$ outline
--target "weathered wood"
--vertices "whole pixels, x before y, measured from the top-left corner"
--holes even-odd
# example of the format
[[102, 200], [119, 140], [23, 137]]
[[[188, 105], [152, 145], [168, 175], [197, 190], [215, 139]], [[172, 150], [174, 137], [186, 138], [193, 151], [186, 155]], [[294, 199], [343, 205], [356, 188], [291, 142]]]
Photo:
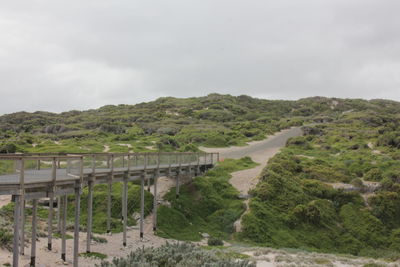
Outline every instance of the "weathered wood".
[[141, 198], [140, 205], [140, 238], [143, 239], [144, 233], [144, 185], [145, 177], [146, 175], [144, 174], [141, 179], [141, 193], [140, 200]]
[[20, 221], [21, 203], [21, 199], [20, 195], [14, 195], [14, 199], [15, 203], [14, 208], [14, 219], [13, 248], [13, 265], [14, 267], [18, 267], [19, 261], [19, 243]]
[[21, 214], [21, 225], [20, 229], [21, 233], [20, 244], [20, 254], [23, 255], [25, 254], [25, 227], [26, 221], [25, 210], [26, 202], [23, 195], [22, 194], [21, 201], [21, 207], [22, 205]]
[[[60, 197], [57, 197], [57, 216], [56, 214], [57, 218], [57, 232], [60, 233], [61, 231], [61, 207], [60, 205], [61, 201]], [[50, 248], [49, 248], [50, 250], [52, 249]]]
[[[52, 250], [52, 243], [53, 225], [53, 219], [54, 201], [54, 193], [50, 193], [49, 204], [48, 223], [48, 250]], [[57, 207], [58, 211], [58, 216], [59, 214], [60, 206]], [[59, 206], [59, 203], [58, 204]]]
[[127, 243], [127, 209], [128, 199], [127, 201], [128, 195], [128, 190], [127, 175], [124, 179], [123, 184], [123, 188], [122, 207], [123, 225], [123, 246], [125, 247]]
[[81, 184], [79, 183], [78, 182], [75, 188], [75, 212], [74, 231], [74, 239], [73, 258], [73, 265], [74, 267], [78, 267], [79, 247], [79, 233], [80, 213], [80, 208], [81, 188]]
[[159, 174], [155, 174], [157, 175], [154, 175], [154, 187], [153, 198], [154, 196], [153, 203], [153, 231], [155, 232], [157, 229], [157, 207], [158, 203], [157, 192], [157, 183]]
[[86, 252], [89, 253], [91, 252], [91, 246], [92, 230], [92, 226], [93, 206], [93, 181], [89, 181], [88, 184], [88, 205], [87, 224], [87, 237]]
[[107, 233], [110, 234], [111, 232], [111, 205], [112, 183], [110, 179], [108, 183], [107, 198]]
[[66, 226], [67, 208], [67, 197], [66, 195], [62, 197], [62, 225], [61, 234], [62, 238], [61, 247], [61, 258], [65, 263], [66, 259]]
[[32, 205], [32, 226], [31, 253], [31, 259], [30, 266], [35, 266], [36, 256], [36, 243], [37, 233], [36, 235], [37, 227], [37, 206], [38, 200], [36, 199], [34, 199]]

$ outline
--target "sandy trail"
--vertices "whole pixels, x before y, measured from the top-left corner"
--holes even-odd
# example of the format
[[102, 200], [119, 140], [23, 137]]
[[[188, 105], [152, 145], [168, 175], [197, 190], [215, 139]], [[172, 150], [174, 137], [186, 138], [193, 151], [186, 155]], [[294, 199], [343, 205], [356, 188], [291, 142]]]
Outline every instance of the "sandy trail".
[[261, 172], [267, 164], [267, 161], [275, 155], [281, 148], [285, 146], [287, 140], [292, 137], [299, 136], [303, 133], [299, 127], [292, 127], [294, 128], [287, 129], [277, 133], [261, 141], [250, 142], [248, 146], [243, 147], [213, 148], [200, 148], [204, 151], [209, 152], [220, 152], [220, 158], [240, 158], [246, 156], [251, 157], [253, 161], [254, 161], [260, 164], [254, 168], [240, 171], [232, 173], [232, 177], [229, 182], [238, 189], [241, 195], [246, 195], [250, 189], [254, 188], [258, 181]]
[[[302, 135], [301, 127], [292, 127], [294, 128], [287, 129], [277, 133], [261, 141], [250, 142], [248, 146], [242, 147], [233, 147], [213, 149], [214, 148], [200, 148], [204, 151], [209, 152], [220, 152], [220, 158], [240, 158], [246, 156], [251, 157], [254, 162], [259, 163], [259, 165], [253, 168], [232, 173], [230, 183], [239, 191], [241, 196], [247, 197], [249, 190], [253, 188], [257, 185], [261, 173], [267, 164], [268, 160], [274, 156], [286, 143], [289, 138]], [[246, 206], [246, 210], [242, 217], [234, 223], [235, 228], [237, 232], [241, 232], [241, 219], [248, 211], [248, 200], [245, 201]]]

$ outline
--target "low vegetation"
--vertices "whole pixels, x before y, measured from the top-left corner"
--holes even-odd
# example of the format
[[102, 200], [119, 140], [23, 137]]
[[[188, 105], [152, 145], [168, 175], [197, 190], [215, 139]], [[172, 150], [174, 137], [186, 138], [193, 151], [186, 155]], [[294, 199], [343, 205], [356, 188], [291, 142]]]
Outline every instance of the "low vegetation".
[[243, 201], [238, 198], [238, 191], [229, 183], [230, 173], [236, 171], [254, 167], [256, 164], [250, 158], [246, 157], [238, 160], [228, 159], [219, 163], [216, 167], [208, 171], [205, 175], [195, 178], [192, 183], [184, 185], [180, 188], [180, 197], [176, 198], [174, 188], [163, 198], [169, 202], [169, 206], [165, 205], [159, 207], [158, 212], [158, 229], [157, 233], [159, 236], [181, 240], [199, 241], [203, 238], [202, 233], [210, 235], [217, 238], [226, 238], [234, 232], [233, 224], [240, 216], [244, 212], [245, 208]]
[[98, 266], [103, 267], [147, 266], [170, 267], [197, 267], [208, 266], [231, 267], [255, 267], [256, 265], [245, 259], [237, 259], [234, 254], [218, 253], [209, 250], [205, 250], [199, 247], [189, 243], [176, 243], [170, 244], [168, 243], [158, 248], [140, 248], [130, 253], [127, 258], [115, 258], [110, 262], [104, 261]]
[[326, 124], [306, 127], [304, 136], [289, 140], [285, 149], [271, 160], [262, 175], [262, 180], [252, 192], [253, 198], [250, 203], [250, 212], [244, 216], [242, 239], [268, 246], [301, 248], [327, 252], [337, 252], [380, 257], [384, 256], [397, 259], [400, 255], [400, 170], [399, 153], [396, 144], [396, 139], [400, 129], [400, 118], [396, 115], [365, 112], [350, 112], [342, 115], [333, 122]]

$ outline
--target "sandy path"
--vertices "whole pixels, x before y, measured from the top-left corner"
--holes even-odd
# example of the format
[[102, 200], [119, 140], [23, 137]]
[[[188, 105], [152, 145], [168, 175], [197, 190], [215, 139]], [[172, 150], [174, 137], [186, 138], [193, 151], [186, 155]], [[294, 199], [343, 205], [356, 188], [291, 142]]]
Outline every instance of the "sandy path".
[[277, 133], [261, 141], [250, 142], [248, 146], [243, 147], [213, 148], [200, 148], [204, 151], [209, 152], [220, 152], [220, 158], [240, 158], [246, 156], [251, 157], [253, 161], [254, 161], [260, 164], [254, 168], [240, 171], [232, 173], [232, 177], [229, 182], [238, 189], [241, 195], [246, 195], [250, 189], [254, 188], [257, 183], [260, 174], [267, 164], [267, 161], [277, 153], [281, 148], [285, 146], [287, 140], [292, 137], [301, 135], [302, 133], [300, 127], [292, 127], [294, 128], [287, 129]]
[[[301, 135], [302, 133], [300, 127], [292, 127], [294, 128], [287, 129], [268, 137], [261, 141], [250, 142], [248, 146], [242, 147], [233, 147], [213, 149], [214, 148], [200, 148], [204, 151], [209, 152], [220, 152], [220, 158], [240, 158], [246, 156], [251, 157], [253, 161], [254, 161], [260, 164], [253, 168], [232, 173], [230, 183], [239, 191], [241, 196], [247, 198], [248, 191], [256, 186], [258, 182], [260, 174], [267, 164], [268, 160], [274, 156], [283, 147], [284, 147], [288, 139], [292, 137]], [[241, 218], [234, 223], [235, 228], [237, 232], [241, 232]], [[246, 211], [242, 216], [248, 212], [248, 200], [245, 201], [246, 207]]]

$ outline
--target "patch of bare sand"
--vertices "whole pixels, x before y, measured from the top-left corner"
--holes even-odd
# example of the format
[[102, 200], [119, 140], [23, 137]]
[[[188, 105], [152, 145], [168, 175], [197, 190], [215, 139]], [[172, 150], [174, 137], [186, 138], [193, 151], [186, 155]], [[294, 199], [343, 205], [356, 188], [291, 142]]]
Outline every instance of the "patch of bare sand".
[[0, 208], [10, 203], [11, 201], [11, 195], [0, 195]]
[[104, 149], [103, 150], [104, 153], [106, 153], [110, 151], [110, 146], [108, 145], [103, 145]]

